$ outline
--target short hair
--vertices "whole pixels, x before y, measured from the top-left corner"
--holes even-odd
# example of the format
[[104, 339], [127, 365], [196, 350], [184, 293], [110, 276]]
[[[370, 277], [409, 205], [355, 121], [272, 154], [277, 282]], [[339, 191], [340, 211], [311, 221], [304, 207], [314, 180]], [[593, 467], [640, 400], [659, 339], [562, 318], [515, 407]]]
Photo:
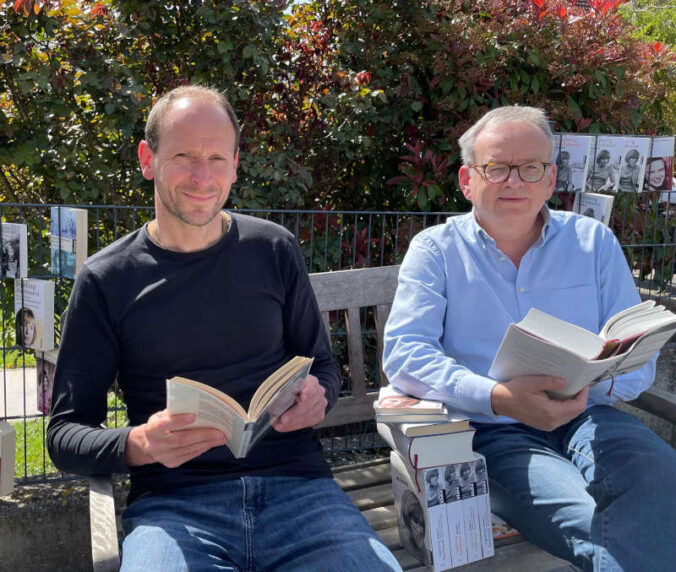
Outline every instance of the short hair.
[[240, 133], [239, 123], [232, 107], [223, 93], [214, 88], [197, 85], [189, 85], [176, 88], [162, 95], [153, 106], [148, 117], [145, 128], [145, 139], [152, 152], [156, 152], [159, 145], [159, 128], [164, 117], [175, 101], [182, 98], [210, 101], [223, 109], [227, 114], [233, 126], [235, 133], [235, 144], [234, 149], [236, 154], [239, 147]]
[[551, 152], [554, 146], [554, 136], [545, 112], [542, 109], [528, 106], [504, 106], [493, 109], [485, 114], [464, 133], [459, 139], [463, 164], [467, 166], [472, 165], [475, 159], [475, 142], [482, 130], [489, 126], [512, 122], [521, 122], [531, 124], [539, 128], [547, 138]]
[[638, 160], [640, 156], [639, 150], [635, 149], [631, 149], [626, 153], [625, 158], [625, 160], [634, 159]]
[[562, 164], [560, 162], [565, 159], [570, 159], [570, 154], [569, 152], [565, 150], [561, 150], [558, 154], [556, 161], [557, 166], [558, 165]]
[[600, 150], [596, 157], [596, 161], [597, 165], [602, 159], [610, 160], [611, 156], [609, 151], [605, 149], [601, 149], [603, 150]]

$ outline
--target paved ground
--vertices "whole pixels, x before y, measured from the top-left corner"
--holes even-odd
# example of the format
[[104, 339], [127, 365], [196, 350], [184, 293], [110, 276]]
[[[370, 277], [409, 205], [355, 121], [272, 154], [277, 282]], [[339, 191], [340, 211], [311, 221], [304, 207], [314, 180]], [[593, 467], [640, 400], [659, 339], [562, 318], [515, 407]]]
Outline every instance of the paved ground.
[[37, 391], [36, 372], [35, 368], [8, 369], [0, 372], [0, 418], [23, 417], [29, 415], [36, 415], [41, 413], [37, 409]]

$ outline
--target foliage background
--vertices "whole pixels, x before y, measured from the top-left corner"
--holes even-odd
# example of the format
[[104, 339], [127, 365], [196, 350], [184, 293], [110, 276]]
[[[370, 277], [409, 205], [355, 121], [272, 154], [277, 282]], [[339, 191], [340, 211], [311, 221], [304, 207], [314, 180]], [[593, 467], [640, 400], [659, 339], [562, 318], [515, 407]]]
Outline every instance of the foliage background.
[[138, 171], [135, 152], [152, 99], [181, 83], [198, 82], [225, 89], [243, 125], [239, 179], [232, 201], [238, 207], [391, 210], [463, 210], [467, 207], [456, 190], [457, 138], [476, 118], [492, 107], [511, 102], [544, 106], [561, 131], [658, 134], [675, 132], [674, 51], [651, 36], [634, 34], [628, 19], [595, 0], [591, 10], [578, 9], [567, 2], [516, 0], [314, 0], [292, 8], [284, 0], [212, 2], [140, 0], [62, 1], [14, 0], [0, 4], [0, 199], [13, 202], [151, 205], [152, 191]]

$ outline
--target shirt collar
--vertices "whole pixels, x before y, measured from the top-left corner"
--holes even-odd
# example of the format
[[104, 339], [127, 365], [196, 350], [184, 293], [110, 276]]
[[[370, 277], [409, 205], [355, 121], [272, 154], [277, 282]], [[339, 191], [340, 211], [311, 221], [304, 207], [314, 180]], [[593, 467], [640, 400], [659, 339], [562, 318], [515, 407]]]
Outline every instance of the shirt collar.
[[[540, 213], [543, 218], [543, 224], [541, 234], [531, 247], [539, 247], [543, 245], [556, 233], [557, 229], [556, 221], [552, 218], [550, 210], [545, 203], [541, 209]], [[470, 228], [472, 232], [480, 242], [484, 244], [489, 243], [495, 244], [495, 240], [481, 227], [476, 218], [474, 209], [471, 210], [470, 217]]]

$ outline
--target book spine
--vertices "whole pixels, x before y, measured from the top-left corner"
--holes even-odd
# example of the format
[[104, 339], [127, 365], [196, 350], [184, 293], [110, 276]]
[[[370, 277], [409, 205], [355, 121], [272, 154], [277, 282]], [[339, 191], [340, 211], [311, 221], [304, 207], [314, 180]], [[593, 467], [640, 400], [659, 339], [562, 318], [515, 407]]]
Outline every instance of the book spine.
[[250, 423], [247, 423], [243, 431], [241, 438], [240, 445], [237, 451], [234, 455], [238, 459], [246, 457], [250, 449], [251, 438], [252, 438], [254, 428], [254, 424]]

